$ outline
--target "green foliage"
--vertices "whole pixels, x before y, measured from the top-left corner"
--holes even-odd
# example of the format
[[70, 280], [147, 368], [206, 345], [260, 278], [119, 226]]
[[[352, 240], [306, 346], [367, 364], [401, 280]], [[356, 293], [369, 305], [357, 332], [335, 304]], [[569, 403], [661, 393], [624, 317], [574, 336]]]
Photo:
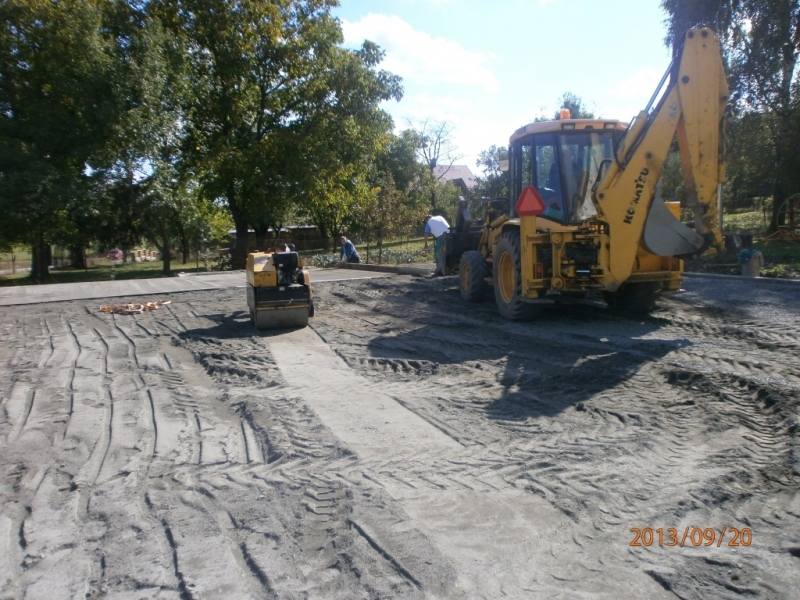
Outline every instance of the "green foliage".
[[[414, 250], [404, 249], [398, 249], [386, 248], [381, 251], [380, 256], [380, 262], [383, 264], [395, 265], [417, 263], [422, 263], [435, 262], [432, 245], [425, 249], [419, 248]], [[374, 252], [376, 259], [379, 253]]]
[[198, 194], [186, 185], [181, 149], [184, 142], [186, 115], [184, 106], [188, 93], [186, 69], [181, 42], [164, 29], [160, 22], [152, 18], [144, 18], [131, 25], [129, 21], [119, 28], [124, 40], [118, 45], [116, 66], [120, 84], [118, 103], [118, 117], [113, 135], [109, 137], [103, 153], [97, 157], [96, 177], [102, 180], [111, 199], [113, 236], [125, 247], [142, 232], [162, 253], [164, 273], [170, 273], [171, 254], [177, 238], [186, 260], [191, 240], [202, 235], [198, 216], [202, 211]]
[[353, 229], [359, 231], [367, 241], [386, 239], [409, 235], [420, 227], [429, 208], [427, 189], [420, 182], [430, 181], [430, 175], [425, 166], [416, 161], [417, 135], [413, 130], [406, 130], [397, 136], [391, 135], [385, 148], [377, 154], [369, 180], [372, 187], [370, 195], [362, 199], [353, 212]]
[[589, 110], [584, 101], [578, 96], [572, 92], [567, 91], [560, 97], [559, 102], [560, 108], [554, 115], [554, 119], [558, 119], [560, 117], [561, 107], [569, 110], [572, 119], [595, 119], [595, 114], [593, 111]]
[[399, 79], [375, 68], [382, 56], [375, 44], [367, 43], [357, 52], [339, 47], [342, 37], [339, 23], [330, 13], [333, 0], [191, 0], [179, 3], [165, 0], [155, 3], [156, 10], [186, 42], [191, 63], [192, 97], [189, 116], [189, 148], [205, 194], [210, 200], [224, 199], [237, 228], [237, 244], [233, 256], [234, 266], [243, 266], [248, 224], [256, 227], [279, 226], [291, 213], [306, 212], [327, 236], [340, 227], [350, 214], [350, 207], [364, 192], [364, 159], [375, 152], [380, 135], [392, 128], [389, 116], [378, 108], [379, 101], [400, 97]]
[[229, 212], [223, 207], [217, 204], [207, 204], [206, 221], [209, 229], [208, 234], [208, 242], [213, 247], [224, 248], [228, 247], [229, 243], [228, 232], [235, 227]]
[[590, 111], [583, 100], [577, 95], [567, 90], [557, 101], [558, 107], [551, 117], [543, 116], [535, 118], [534, 121], [539, 122], [554, 120], [559, 120], [562, 108], [570, 110], [570, 118], [575, 119], [595, 119], [594, 111]]
[[751, 211], [736, 213], [725, 212], [723, 218], [723, 229], [724, 233], [737, 233], [764, 234], [768, 228], [771, 211], [771, 202], [767, 202], [762, 210]]
[[661, 176], [661, 192], [662, 196], [665, 201], [679, 201], [684, 206], [686, 199], [686, 194], [684, 186], [684, 178], [681, 163], [680, 156], [677, 150], [672, 150], [668, 154], [665, 160]]
[[[426, 249], [419, 248], [413, 249], [407, 249], [383, 248], [380, 252], [380, 264], [394, 265], [416, 263], [425, 263], [434, 262], [433, 247]], [[322, 268], [332, 268], [337, 266], [340, 262], [339, 253], [330, 253], [328, 254], [317, 254], [312, 256], [307, 259], [309, 265]], [[370, 262], [374, 264], [378, 263], [379, 251], [376, 247], [372, 247], [370, 253]], [[359, 247], [359, 251], [362, 258], [366, 263], [366, 253], [364, 248]]]
[[786, 197], [800, 190], [800, 158], [795, 150], [800, 140], [800, 101], [798, 97], [798, 60], [797, 41], [800, 37], [800, 0], [662, 0], [662, 6], [667, 13], [668, 34], [666, 40], [676, 53], [682, 41], [685, 30], [700, 23], [710, 25], [721, 36], [728, 65], [732, 104], [737, 116], [732, 129], [736, 149], [731, 157], [729, 173], [733, 183], [728, 194], [754, 195], [756, 191], [769, 188], [776, 201], [770, 225], [771, 231], [778, 227], [778, 208]]
[[[763, 255], [764, 265], [761, 271], [761, 276], [780, 278], [800, 278], [800, 245], [792, 242], [766, 242], [757, 238], [753, 247]], [[698, 259], [687, 263], [687, 271], [735, 275], [741, 274], [741, 266], [739, 258], [736, 254], [722, 253], [702, 257]]]
[[433, 213], [444, 217], [452, 226], [455, 222], [456, 211], [460, 192], [458, 188], [450, 182], [441, 180], [434, 183], [433, 187], [436, 200], [436, 204]]
[[177, 247], [184, 258], [213, 244], [228, 245], [228, 228], [239, 232], [232, 257], [234, 266], [242, 266], [250, 226], [260, 233], [298, 219], [312, 220], [328, 238], [349, 229], [373, 238], [407, 234], [420, 225], [430, 196], [441, 191], [445, 213], [452, 203], [451, 191], [436, 184], [415, 158], [421, 138], [412, 131], [392, 135], [393, 123], [379, 103], [402, 97], [399, 78], [379, 68], [384, 53], [370, 41], [355, 51], [343, 48], [341, 26], [331, 13], [336, 0], [152, 0], [148, 3], [117, 0], [10, 0], [0, 3], [0, 210], [0, 248], [26, 242], [32, 244], [36, 271], [46, 272], [52, 242], [74, 248], [76, 257], [89, 244], [132, 249], [146, 237], [164, 255], [164, 271], [169, 273], [171, 252]]
[[49, 262], [49, 244], [65, 237], [74, 238], [74, 231], [67, 225], [72, 201], [86, 192], [85, 167], [89, 158], [103, 142], [114, 122], [113, 58], [113, 39], [103, 28], [103, 2], [71, 0], [56, 3], [43, 0], [8, 0], [0, 4], [0, 154], [0, 238], [7, 242], [29, 242], [34, 246], [33, 276], [46, 276]]
[[496, 198], [508, 198], [508, 172], [500, 171], [500, 160], [501, 154], [507, 154], [507, 148], [492, 145], [489, 149], [482, 151], [479, 155], [476, 165], [483, 172], [477, 176], [477, 185], [473, 188], [469, 199], [471, 215], [475, 219], [482, 218], [486, 200]]

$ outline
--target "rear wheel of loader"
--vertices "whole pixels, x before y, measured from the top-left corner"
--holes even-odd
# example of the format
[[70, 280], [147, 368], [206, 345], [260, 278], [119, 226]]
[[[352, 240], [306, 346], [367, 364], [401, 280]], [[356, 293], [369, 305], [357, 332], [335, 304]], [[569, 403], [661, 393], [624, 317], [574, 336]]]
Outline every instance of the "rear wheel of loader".
[[487, 276], [487, 265], [484, 257], [480, 252], [474, 251], [467, 251], [462, 256], [460, 260], [460, 291], [462, 299], [468, 302], [479, 302], [484, 296], [486, 289], [485, 277]]
[[654, 309], [662, 288], [662, 284], [655, 282], [641, 282], [637, 283], [629, 283], [622, 286], [615, 292], [602, 292], [607, 305], [613, 310], [617, 310], [637, 314], [646, 314], [650, 312]]
[[521, 289], [520, 252], [519, 231], [511, 231], [503, 234], [498, 240], [494, 260], [494, 287], [496, 303], [500, 314], [503, 318], [513, 321], [524, 321], [534, 319], [541, 311], [541, 307], [528, 304], [524, 302]]

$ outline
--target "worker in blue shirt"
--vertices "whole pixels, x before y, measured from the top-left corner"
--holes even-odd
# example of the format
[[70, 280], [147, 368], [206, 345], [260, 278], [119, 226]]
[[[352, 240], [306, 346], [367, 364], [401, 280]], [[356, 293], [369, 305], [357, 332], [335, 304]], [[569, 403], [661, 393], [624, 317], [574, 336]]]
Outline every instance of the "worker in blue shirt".
[[351, 263], [361, 263], [360, 257], [353, 243], [343, 235], [342, 235], [340, 239], [341, 244], [340, 261]]

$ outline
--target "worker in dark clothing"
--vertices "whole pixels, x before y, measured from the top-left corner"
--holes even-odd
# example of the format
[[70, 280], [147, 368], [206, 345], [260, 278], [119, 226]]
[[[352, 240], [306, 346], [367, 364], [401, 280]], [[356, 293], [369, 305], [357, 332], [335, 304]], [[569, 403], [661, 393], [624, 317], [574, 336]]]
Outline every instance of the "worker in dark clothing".
[[340, 261], [351, 263], [361, 263], [360, 257], [353, 243], [344, 236], [341, 236], [340, 240], [341, 244]]

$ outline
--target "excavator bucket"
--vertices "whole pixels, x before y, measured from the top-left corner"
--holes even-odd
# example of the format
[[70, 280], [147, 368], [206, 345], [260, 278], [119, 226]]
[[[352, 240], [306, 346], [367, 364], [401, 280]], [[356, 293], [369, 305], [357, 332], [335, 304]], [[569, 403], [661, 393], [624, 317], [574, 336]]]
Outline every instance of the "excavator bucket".
[[710, 243], [707, 239], [682, 223], [664, 202], [657, 196], [653, 201], [645, 225], [642, 238], [642, 245], [651, 253], [660, 256], [674, 256], [680, 258], [694, 258], [703, 252]]

